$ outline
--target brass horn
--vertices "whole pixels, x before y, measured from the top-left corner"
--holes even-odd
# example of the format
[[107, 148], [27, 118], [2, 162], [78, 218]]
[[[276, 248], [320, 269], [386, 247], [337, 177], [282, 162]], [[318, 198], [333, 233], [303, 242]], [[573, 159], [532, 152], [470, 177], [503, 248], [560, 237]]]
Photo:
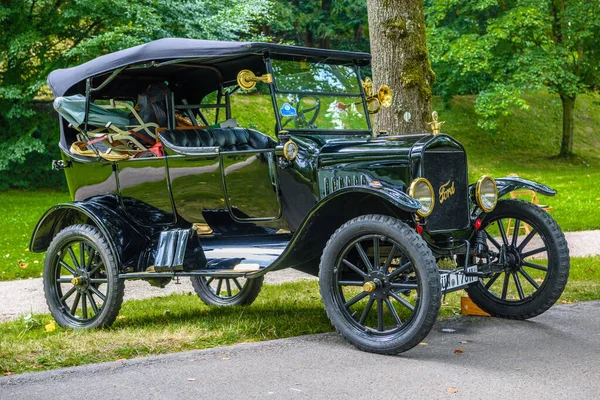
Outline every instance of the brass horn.
[[268, 84], [273, 82], [272, 75], [270, 74], [265, 74], [261, 76], [256, 76], [253, 71], [245, 69], [239, 72], [237, 76], [237, 83], [240, 87], [242, 89], [247, 91], [253, 89], [258, 81], [261, 81]]
[[393, 96], [392, 91], [389, 86], [385, 85], [381, 85], [376, 95], [373, 92], [373, 84], [372, 80], [367, 76], [362, 83], [365, 93], [367, 102], [367, 106], [369, 114], [375, 114], [379, 112], [382, 106], [387, 108], [392, 105]]
[[381, 85], [381, 87], [379, 88], [377, 96], [381, 106], [386, 108], [391, 106], [392, 105], [393, 95], [392, 91], [390, 87], [386, 85]]

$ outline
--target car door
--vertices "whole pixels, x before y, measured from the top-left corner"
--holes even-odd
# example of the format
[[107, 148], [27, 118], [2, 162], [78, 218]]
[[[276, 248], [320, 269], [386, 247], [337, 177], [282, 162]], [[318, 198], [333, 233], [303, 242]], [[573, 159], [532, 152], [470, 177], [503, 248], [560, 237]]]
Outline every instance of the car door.
[[274, 149], [255, 149], [253, 150], [223, 151], [220, 153], [221, 159], [221, 170], [225, 201], [232, 218], [240, 222], [249, 221], [262, 221], [275, 220], [281, 218], [281, 208], [275, 154]]

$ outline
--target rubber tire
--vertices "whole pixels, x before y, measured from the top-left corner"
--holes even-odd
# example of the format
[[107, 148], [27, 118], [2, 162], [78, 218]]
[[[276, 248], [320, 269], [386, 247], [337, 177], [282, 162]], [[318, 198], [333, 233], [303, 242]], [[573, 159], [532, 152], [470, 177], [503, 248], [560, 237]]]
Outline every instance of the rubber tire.
[[[109, 327], [117, 317], [123, 301], [124, 291], [124, 281], [118, 278], [119, 271], [110, 247], [106, 239], [98, 229], [90, 225], [81, 224], [67, 227], [59, 232], [53, 239], [49, 246], [45, 257], [43, 279], [44, 289], [47, 305], [54, 319], [61, 327], [77, 329], [88, 329]], [[92, 242], [104, 263], [107, 279], [107, 289], [106, 298], [103, 308], [96, 318], [88, 323], [79, 323], [75, 324], [64, 314], [51, 281], [53, 262], [57, 252], [63, 244], [77, 238], [83, 238]]]
[[[441, 305], [441, 292], [439, 271], [431, 251], [424, 240], [411, 228], [406, 224], [394, 218], [381, 215], [365, 215], [350, 220], [337, 229], [326, 244], [321, 260], [319, 272], [320, 291], [326, 312], [332, 324], [341, 335], [351, 344], [363, 351], [387, 355], [397, 354], [408, 350], [419, 344], [428, 334], [436, 321]], [[332, 287], [334, 283], [334, 270], [338, 258], [346, 244], [358, 237], [369, 233], [380, 234], [392, 239], [402, 246], [402, 250], [412, 261], [416, 272], [421, 277], [422, 285], [421, 301], [418, 309], [406, 331], [400, 336], [387, 341], [375, 340], [368, 334], [351, 325], [337, 308]]]
[[483, 310], [493, 316], [502, 318], [522, 320], [531, 318], [541, 314], [546, 311], [558, 301], [567, 283], [570, 269], [570, 259], [568, 246], [563, 232], [551, 216], [536, 205], [528, 202], [516, 199], [500, 200], [495, 209], [484, 217], [482, 221], [482, 227], [487, 226], [486, 222], [499, 217], [506, 218], [528, 219], [548, 241], [548, 257], [554, 259], [553, 266], [549, 263], [545, 284], [538, 289], [532, 298], [521, 304], [510, 305], [499, 302], [497, 298], [489, 294], [481, 282], [465, 289], [473, 302]]
[[216, 295], [206, 284], [206, 278], [195, 276], [190, 278], [193, 287], [196, 293], [205, 304], [209, 306], [244, 306], [252, 304], [260, 293], [263, 284], [264, 278], [263, 276], [246, 280], [245, 284], [240, 292], [231, 298], [224, 298]]

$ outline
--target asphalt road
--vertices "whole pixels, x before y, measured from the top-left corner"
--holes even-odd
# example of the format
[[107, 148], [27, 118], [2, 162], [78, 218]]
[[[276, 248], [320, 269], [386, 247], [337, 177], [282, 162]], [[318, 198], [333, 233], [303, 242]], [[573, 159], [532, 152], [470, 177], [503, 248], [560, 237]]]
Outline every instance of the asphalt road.
[[366, 399], [502, 399], [511, 398], [534, 399], [597, 399], [600, 392], [600, 302], [555, 306], [544, 314], [529, 321], [514, 321], [477, 317], [458, 317], [439, 321], [424, 343], [399, 356], [382, 356], [361, 352], [348, 345], [336, 334], [317, 335], [160, 356], [0, 378], [0, 399], [161, 399], [165, 398], [190, 399]]

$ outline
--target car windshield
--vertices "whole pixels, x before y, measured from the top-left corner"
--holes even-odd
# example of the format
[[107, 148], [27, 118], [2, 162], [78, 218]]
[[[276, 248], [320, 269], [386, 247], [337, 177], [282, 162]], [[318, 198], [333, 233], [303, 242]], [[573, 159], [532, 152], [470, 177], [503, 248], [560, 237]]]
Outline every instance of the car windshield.
[[340, 130], [365, 131], [369, 129], [367, 118], [364, 107], [356, 69], [351, 65], [339, 65], [302, 61], [295, 61], [273, 60], [272, 65], [275, 80], [277, 107], [283, 129], [320, 130]]

